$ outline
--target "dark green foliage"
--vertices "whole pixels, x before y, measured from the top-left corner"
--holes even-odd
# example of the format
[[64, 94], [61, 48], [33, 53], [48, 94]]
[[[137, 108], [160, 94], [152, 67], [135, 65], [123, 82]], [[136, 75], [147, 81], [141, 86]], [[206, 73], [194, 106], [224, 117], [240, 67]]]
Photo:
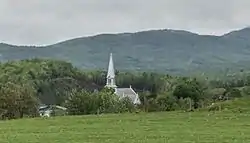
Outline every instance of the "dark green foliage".
[[188, 111], [194, 108], [204, 108], [208, 106], [213, 102], [231, 100], [249, 95], [248, 87], [250, 82], [249, 73], [246, 72], [222, 77], [205, 77], [207, 76], [185, 77], [171, 76], [168, 74], [163, 74], [148, 72], [135, 72], [137, 73], [116, 71], [117, 79], [116, 79], [118, 87], [129, 87], [131, 84], [133, 88], [139, 94], [142, 104], [138, 106], [134, 106], [128, 98], [120, 99], [114, 94], [114, 89], [103, 88], [105, 84], [106, 71], [84, 71], [76, 68], [69, 63], [61, 61], [53, 60], [31, 59], [32, 60], [12, 61], [0, 64], [0, 82], [1, 86], [0, 95], [0, 112], [3, 117], [10, 118], [21, 118], [24, 116], [37, 116], [37, 107], [39, 103], [58, 105], [64, 105], [68, 107], [69, 113], [73, 115], [111, 113], [134, 112], [138, 110], [142, 110], [146, 112], [163, 111], [184, 110]]
[[198, 101], [202, 98], [204, 93], [203, 88], [200, 84], [200, 83], [195, 80], [185, 80], [185, 81], [176, 86], [176, 88], [174, 90], [173, 95], [177, 97], [178, 99], [182, 98], [186, 99], [184, 98], [192, 98], [190, 99], [194, 100], [195, 104], [194, 103], [195, 108], [198, 108]]
[[82, 115], [91, 114], [112, 113], [133, 112], [135, 108], [131, 101], [127, 98], [120, 100], [117, 98], [119, 97], [114, 94], [113, 90], [104, 88], [103, 90], [97, 93], [91, 93], [84, 90], [78, 91], [74, 90], [70, 92], [69, 91], [68, 99], [66, 99], [65, 104], [65, 105], [68, 109], [68, 111], [70, 115]]

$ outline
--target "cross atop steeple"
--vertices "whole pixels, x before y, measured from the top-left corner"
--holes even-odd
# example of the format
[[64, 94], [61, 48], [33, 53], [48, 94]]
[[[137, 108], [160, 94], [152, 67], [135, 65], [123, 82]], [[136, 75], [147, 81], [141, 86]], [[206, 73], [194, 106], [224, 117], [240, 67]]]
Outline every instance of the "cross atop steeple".
[[115, 72], [113, 60], [112, 53], [110, 53], [109, 65], [108, 66], [107, 79], [106, 86], [109, 87], [116, 88], [117, 87], [115, 83]]

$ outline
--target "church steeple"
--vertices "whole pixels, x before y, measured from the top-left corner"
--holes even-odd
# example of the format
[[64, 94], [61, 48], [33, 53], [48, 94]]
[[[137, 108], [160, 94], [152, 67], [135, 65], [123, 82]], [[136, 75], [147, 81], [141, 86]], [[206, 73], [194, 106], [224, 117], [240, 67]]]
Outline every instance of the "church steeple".
[[115, 83], [115, 72], [113, 60], [112, 53], [110, 53], [109, 65], [108, 66], [107, 78], [106, 87], [110, 87], [115, 88], [117, 87]]

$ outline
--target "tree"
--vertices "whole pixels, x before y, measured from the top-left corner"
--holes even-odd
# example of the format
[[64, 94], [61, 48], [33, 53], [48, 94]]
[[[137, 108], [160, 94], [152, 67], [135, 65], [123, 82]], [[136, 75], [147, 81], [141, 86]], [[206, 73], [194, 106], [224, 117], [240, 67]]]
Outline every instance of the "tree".
[[98, 103], [95, 102], [98, 102], [96, 95], [92, 94], [89, 92], [83, 89], [83, 90], [78, 91], [75, 89], [74, 89], [67, 94], [67, 98], [65, 102], [65, 107], [67, 108], [70, 115], [79, 115], [92, 114], [97, 112], [98, 107]]
[[36, 97], [36, 93], [34, 89], [30, 86], [29, 85], [21, 84], [20, 85], [9, 82], [5, 84], [1, 84], [0, 91], [0, 109], [6, 112], [2, 115], [3, 119], [4, 117], [9, 119], [22, 118], [25, 116], [23, 115], [29, 116], [33, 116], [31, 117], [37, 116], [38, 112], [38, 101]]
[[198, 108], [198, 102], [202, 97], [204, 94], [203, 88], [202, 87], [197, 81], [193, 80], [190, 81], [188, 80], [185, 81], [176, 86], [176, 88], [174, 90], [173, 95], [177, 97], [178, 99], [183, 98], [190, 98], [195, 101], [194, 107], [197, 108]]

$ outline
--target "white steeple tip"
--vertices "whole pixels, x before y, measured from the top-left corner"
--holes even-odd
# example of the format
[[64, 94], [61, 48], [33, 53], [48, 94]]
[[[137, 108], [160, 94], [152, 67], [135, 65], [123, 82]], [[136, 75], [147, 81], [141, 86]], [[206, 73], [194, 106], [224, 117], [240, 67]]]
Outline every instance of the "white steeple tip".
[[115, 83], [115, 72], [113, 60], [112, 53], [110, 53], [109, 65], [108, 66], [107, 79], [106, 86], [109, 87], [113, 87], [113, 88], [117, 87]]
[[115, 73], [113, 60], [112, 53], [110, 53], [110, 56], [108, 68], [107, 79], [109, 77], [110, 78], [114, 78], [115, 77]]

